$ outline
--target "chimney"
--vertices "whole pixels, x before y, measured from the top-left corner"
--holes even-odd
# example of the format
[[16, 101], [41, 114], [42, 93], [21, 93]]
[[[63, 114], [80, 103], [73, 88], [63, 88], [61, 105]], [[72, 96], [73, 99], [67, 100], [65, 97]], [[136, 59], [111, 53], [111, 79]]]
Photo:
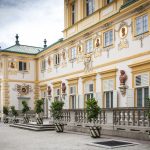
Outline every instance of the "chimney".
[[47, 46], [47, 41], [48, 40], [44, 39], [44, 48], [48, 47]]
[[21, 45], [19, 43], [19, 39], [18, 41], [19, 37], [17, 33], [15, 37], [16, 37], [16, 45]]

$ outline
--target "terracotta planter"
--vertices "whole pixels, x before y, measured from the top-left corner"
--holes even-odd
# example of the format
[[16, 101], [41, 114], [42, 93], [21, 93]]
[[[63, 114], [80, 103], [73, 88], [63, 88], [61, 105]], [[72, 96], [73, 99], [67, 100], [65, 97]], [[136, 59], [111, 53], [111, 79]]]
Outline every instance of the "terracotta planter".
[[64, 128], [64, 124], [59, 123], [55, 123], [55, 126], [56, 132], [63, 132]]
[[91, 126], [90, 129], [90, 133], [91, 137], [96, 138], [100, 138], [101, 136], [101, 127], [97, 126]]

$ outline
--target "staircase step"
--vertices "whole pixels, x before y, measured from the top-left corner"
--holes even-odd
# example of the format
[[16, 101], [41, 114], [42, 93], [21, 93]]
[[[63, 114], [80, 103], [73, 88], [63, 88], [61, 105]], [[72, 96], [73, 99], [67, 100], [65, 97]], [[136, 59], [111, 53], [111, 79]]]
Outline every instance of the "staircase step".
[[50, 131], [55, 130], [55, 126], [53, 125], [39, 125], [25, 124], [15, 123], [17, 124], [10, 124], [10, 127], [14, 127], [28, 130], [39, 131]]

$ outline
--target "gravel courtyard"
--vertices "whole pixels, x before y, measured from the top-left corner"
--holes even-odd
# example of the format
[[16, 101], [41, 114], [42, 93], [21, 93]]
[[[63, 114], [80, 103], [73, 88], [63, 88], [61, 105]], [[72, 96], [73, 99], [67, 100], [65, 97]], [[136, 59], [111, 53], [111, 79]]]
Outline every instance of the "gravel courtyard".
[[150, 150], [150, 141], [140, 141], [128, 139], [119, 138], [115, 137], [102, 136], [102, 138], [98, 139], [94, 139], [89, 136], [90, 135], [82, 134], [77, 134], [69, 132], [65, 132], [59, 134], [54, 131], [49, 131], [39, 132], [24, 130], [10, 127], [1, 123], [0, 124], [0, 150], [103, 150], [107, 148], [98, 147], [87, 145], [87, 143], [89, 143], [113, 139], [125, 140], [126, 141], [140, 143], [137, 145], [125, 147], [117, 148], [115, 149], [122, 150]]

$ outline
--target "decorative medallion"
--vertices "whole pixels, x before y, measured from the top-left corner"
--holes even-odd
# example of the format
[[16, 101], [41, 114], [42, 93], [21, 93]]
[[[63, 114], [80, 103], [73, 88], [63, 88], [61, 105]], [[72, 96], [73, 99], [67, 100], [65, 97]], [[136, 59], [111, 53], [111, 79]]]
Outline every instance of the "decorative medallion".
[[127, 39], [126, 38], [128, 34], [128, 27], [129, 27], [127, 23], [125, 22], [121, 22], [118, 32], [120, 39], [121, 39], [119, 44], [118, 45], [118, 49], [120, 50], [124, 48], [128, 48], [129, 47], [129, 43]]
[[31, 91], [32, 93], [32, 87], [30, 85], [22, 84], [23, 85], [16, 84], [14, 90], [17, 91], [19, 96], [23, 96], [28, 95]]
[[122, 39], [126, 38], [128, 33], [128, 28], [126, 24], [124, 24], [120, 27], [119, 32], [119, 37]]
[[95, 49], [96, 48], [100, 47], [100, 38], [96, 38], [94, 44]]

